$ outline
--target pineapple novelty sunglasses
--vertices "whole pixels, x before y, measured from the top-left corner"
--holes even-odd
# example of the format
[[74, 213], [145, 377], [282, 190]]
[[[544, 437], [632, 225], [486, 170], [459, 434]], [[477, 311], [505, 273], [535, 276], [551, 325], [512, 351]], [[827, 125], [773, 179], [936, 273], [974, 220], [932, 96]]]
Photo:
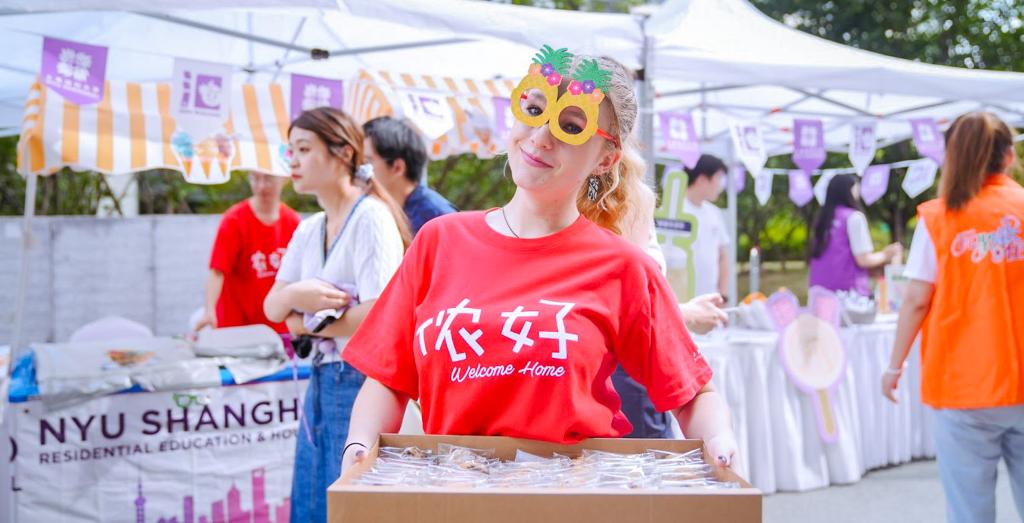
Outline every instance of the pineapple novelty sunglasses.
[[[559, 98], [558, 91], [563, 75], [567, 74], [573, 55], [563, 48], [556, 50], [546, 44], [535, 56], [527, 74], [512, 92], [511, 99], [520, 102], [511, 104], [511, 110], [516, 118], [529, 126], [538, 127], [547, 124], [552, 135], [559, 140], [572, 145], [583, 145], [595, 134], [613, 143], [617, 148], [621, 148], [620, 139], [598, 127], [598, 115], [612, 73], [601, 68], [595, 59], [582, 60], [573, 73], [572, 78], [565, 93]], [[576, 108], [586, 120], [581, 126], [571, 118], [563, 122], [563, 113], [569, 108]]]

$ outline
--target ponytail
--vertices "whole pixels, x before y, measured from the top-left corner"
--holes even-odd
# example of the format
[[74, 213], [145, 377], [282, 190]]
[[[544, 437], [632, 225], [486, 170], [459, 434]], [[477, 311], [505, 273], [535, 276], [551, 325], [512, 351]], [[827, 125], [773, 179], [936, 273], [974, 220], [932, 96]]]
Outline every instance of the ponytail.
[[939, 193], [947, 209], [955, 211], [963, 208], [978, 194], [989, 175], [1000, 173], [1005, 170], [1005, 155], [1013, 146], [1013, 134], [1008, 126], [995, 115], [987, 112], [971, 112], [957, 118], [946, 133], [946, 153], [940, 181]]

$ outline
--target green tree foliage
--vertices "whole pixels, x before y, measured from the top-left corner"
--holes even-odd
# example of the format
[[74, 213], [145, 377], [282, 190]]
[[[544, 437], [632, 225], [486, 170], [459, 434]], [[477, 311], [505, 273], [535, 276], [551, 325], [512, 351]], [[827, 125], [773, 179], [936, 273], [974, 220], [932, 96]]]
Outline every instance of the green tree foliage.
[[[1024, 71], [1024, 5], [1014, 0], [842, 0], [752, 0], [753, 4], [769, 16], [799, 30], [846, 45], [879, 53], [947, 66]], [[791, 259], [804, 254], [791, 236], [774, 231], [776, 227], [790, 227], [795, 206], [786, 197], [788, 185], [783, 177], [776, 177], [772, 200], [765, 208], [758, 208], [750, 186], [740, 198], [740, 246], [760, 244], [769, 259]], [[875, 240], [909, 242], [908, 225], [916, 214], [917, 205], [936, 196], [934, 187], [912, 200], [900, 188], [905, 168], [891, 171], [888, 190], [884, 197], [866, 209], [870, 221], [889, 233]], [[911, 142], [905, 141], [878, 151], [873, 163], [880, 164], [921, 158]], [[830, 154], [824, 167], [846, 167], [850, 165], [845, 155]], [[789, 158], [777, 157], [769, 161], [770, 167], [793, 168]], [[807, 218], [806, 225], [818, 207], [815, 201], [799, 212]], [[781, 236], [787, 238], [786, 243], [779, 245], [772, 239]], [[773, 217], [786, 225], [772, 224], [765, 216]]]

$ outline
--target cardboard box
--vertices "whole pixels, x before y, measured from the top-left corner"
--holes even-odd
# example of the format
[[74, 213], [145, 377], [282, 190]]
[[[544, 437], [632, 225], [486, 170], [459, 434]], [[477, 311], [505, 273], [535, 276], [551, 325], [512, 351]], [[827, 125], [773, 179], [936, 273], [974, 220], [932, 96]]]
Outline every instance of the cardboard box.
[[700, 440], [594, 439], [570, 446], [514, 438], [462, 436], [420, 436], [383, 434], [370, 452], [367, 460], [345, 472], [328, 490], [328, 522], [333, 523], [410, 523], [414, 522], [441, 523], [487, 522], [492, 523], [534, 522], [577, 523], [760, 522], [762, 515], [762, 493], [730, 470], [716, 467], [716, 477], [721, 480], [739, 482], [743, 489], [712, 489], [698, 488], [671, 490], [571, 489], [510, 488], [490, 489], [427, 487], [393, 487], [353, 485], [352, 480], [371, 468], [379, 447], [417, 447], [435, 450], [440, 442], [474, 448], [495, 449], [498, 458], [511, 461], [518, 449], [537, 455], [550, 456], [555, 453], [577, 457], [585, 448], [626, 454], [655, 449], [676, 452], [686, 452], [703, 446]]

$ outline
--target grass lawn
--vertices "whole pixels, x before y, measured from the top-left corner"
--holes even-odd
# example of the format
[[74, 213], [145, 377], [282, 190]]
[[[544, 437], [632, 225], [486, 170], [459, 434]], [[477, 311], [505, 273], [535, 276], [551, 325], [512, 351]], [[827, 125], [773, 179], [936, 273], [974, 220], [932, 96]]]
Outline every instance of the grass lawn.
[[[781, 262], [766, 261], [761, 264], [760, 277], [760, 291], [767, 296], [782, 287], [788, 288], [792, 292], [800, 299], [802, 303], [806, 303], [808, 284], [808, 270], [805, 263], [801, 261], [787, 262], [783, 271]], [[738, 298], [741, 299], [750, 293], [750, 283], [748, 265], [742, 262], [738, 268]]]

